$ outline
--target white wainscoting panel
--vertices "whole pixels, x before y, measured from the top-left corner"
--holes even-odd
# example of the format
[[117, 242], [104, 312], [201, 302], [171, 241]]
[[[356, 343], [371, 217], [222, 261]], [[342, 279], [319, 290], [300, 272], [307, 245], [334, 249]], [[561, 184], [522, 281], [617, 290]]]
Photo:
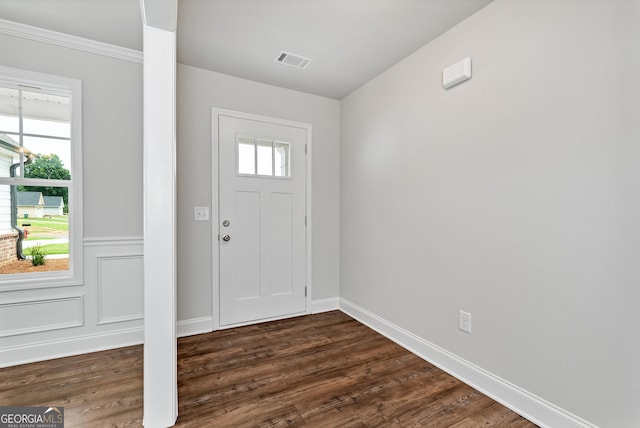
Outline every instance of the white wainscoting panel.
[[14, 290], [9, 292], [0, 292], [0, 368], [9, 366], [142, 343], [143, 339], [143, 249], [143, 237], [133, 236], [84, 238], [84, 273], [81, 283], [72, 287], [50, 287], [45, 290], [39, 289]]
[[116, 237], [112, 238], [95, 238], [85, 239], [85, 285], [88, 289], [87, 295], [91, 300], [87, 322], [92, 323], [101, 330], [108, 327], [117, 329], [138, 326], [142, 326], [144, 317], [144, 272], [143, 239], [135, 237]]
[[84, 300], [82, 295], [46, 299], [9, 302], [0, 304], [0, 317], [2, 321], [0, 329], [0, 337], [13, 336], [25, 334], [55, 330], [73, 327], [83, 326]]
[[144, 315], [143, 270], [143, 256], [133, 254], [125, 255], [97, 257], [97, 271], [98, 305], [99, 313], [98, 324], [104, 324], [142, 319]]

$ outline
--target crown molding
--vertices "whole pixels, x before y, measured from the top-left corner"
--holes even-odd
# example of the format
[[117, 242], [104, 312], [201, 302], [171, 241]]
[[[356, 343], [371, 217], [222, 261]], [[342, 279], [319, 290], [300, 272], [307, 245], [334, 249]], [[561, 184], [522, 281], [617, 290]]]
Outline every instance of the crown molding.
[[143, 64], [143, 53], [140, 51], [75, 36], [11, 21], [0, 19], [0, 34], [4, 34], [27, 39], [51, 44], [86, 52], [123, 60]]

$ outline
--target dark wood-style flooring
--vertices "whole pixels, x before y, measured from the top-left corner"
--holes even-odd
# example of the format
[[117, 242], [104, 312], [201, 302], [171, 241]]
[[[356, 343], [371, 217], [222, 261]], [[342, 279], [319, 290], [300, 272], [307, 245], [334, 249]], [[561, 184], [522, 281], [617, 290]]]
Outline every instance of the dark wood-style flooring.
[[[176, 426], [181, 427], [453, 427], [535, 427], [535, 425], [340, 312], [336, 311], [221, 331], [179, 339], [178, 347], [179, 417]], [[129, 347], [13, 367], [0, 370], [0, 406], [65, 406], [65, 428], [142, 426], [142, 346]]]

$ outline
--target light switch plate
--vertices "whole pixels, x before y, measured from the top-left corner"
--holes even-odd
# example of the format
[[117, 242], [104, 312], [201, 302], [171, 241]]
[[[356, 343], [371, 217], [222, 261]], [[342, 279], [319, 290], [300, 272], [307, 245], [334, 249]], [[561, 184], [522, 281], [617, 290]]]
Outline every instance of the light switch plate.
[[209, 208], [207, 207], [194, 207], [194, 220], [197, 221], [208, 221], [209, 219]]

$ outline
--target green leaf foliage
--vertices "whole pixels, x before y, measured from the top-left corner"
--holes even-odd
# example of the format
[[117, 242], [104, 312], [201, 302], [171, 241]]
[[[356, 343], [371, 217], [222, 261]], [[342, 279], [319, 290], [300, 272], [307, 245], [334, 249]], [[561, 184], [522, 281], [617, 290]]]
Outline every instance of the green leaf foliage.
[[[57, 180], [70, 180], [70, 171], [64, 167], [64, 165], [60, 159], [56, 154], [41, 155], [31, 163], [25, 166], [24, 178], [37, 178]], [[19, 191], [30, 191], [41, 192], [46, 196], [62, 196], [64, 203], [66, 213], [68, 205], [68, 188], [64, 187], [34, 186], [19, 186]]]
[[32, 264], [35, 266], [44, 265], [46, 262], [47, 251], [42, 247], [40, 245], [36, 245], [32, 247], [31, 246], [30, 251]]

